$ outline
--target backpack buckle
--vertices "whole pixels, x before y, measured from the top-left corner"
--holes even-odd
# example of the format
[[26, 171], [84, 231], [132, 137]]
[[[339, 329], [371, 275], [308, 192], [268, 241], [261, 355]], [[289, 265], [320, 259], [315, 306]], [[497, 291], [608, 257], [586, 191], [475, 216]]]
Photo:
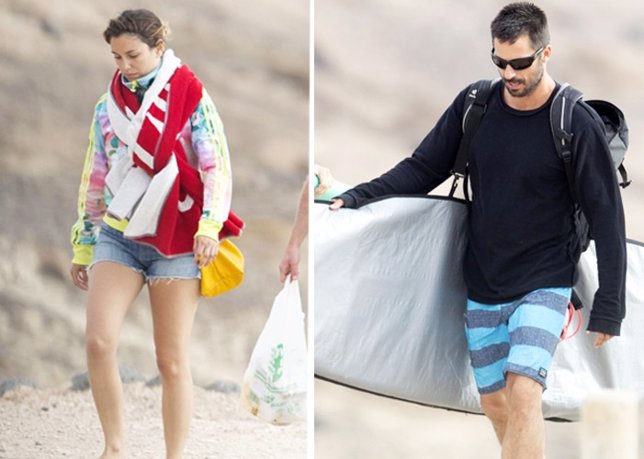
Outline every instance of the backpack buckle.
[[459, 172], [453, 171], [452, 170], [452, 174], [454, 177], [449, 194], [447, 195], [451, 198], [453, 196], [455, 192], [458, 187], [458, 183], [461, 178], [465, 178], [465, 175]]
[[572, 159], [572, 154], [570, 149], [568, 148], [564, 148], [561, 152], [561, 156], [562, 160], [566, 163], [571, 163]]

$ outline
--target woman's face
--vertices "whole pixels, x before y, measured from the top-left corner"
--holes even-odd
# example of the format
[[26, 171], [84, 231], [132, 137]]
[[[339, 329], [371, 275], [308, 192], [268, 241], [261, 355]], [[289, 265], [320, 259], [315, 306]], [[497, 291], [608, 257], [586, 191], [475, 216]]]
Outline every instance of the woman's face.
[[146, 75], [152, 71], [158, 66], [165, 47], [162, 41], [152, 49], [136, 35], [132, 34], [123, 34], [117, 37], [113, 37], [110, 41], [111, 48], [116, 64], [118, 68], [128, 81], [132, 81], [140, 78]]

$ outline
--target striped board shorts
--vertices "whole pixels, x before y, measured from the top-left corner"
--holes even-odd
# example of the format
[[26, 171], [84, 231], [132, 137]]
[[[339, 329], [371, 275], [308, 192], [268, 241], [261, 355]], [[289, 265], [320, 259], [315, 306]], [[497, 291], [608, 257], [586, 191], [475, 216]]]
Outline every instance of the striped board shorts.
[[547, 374], [551, 365], [554, 352], [560, 338], [571, 293], [571, 288], [547, 288], [533, 291], [512, 302], [499, 304], [484, 304], [468, 299], [465, 317], [465, 328], [475, 380], [480, 394], [488, 394], [505, 388], [505, 375], [509, 372], [528, 377], [540, 383], [545, 391]]

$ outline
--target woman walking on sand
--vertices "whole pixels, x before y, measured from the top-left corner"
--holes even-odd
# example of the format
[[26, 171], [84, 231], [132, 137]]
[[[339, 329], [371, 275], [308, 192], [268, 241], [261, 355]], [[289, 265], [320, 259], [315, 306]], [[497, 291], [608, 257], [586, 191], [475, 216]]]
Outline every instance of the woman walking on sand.
[[116, 356], [120, 329], [126, 312], [144, 285], [148, 285], [154, 329], [154, 341], [163, 390], [162, 411], [167, 458], [180, 458], [186, 441], [193, 408], [192, 379], [187, 359], [187, 347], [200, 295], [199, 281], [200, 269], [216, 257], [219, 237], [230, 211], [231, 173], [227, 145], [222, 125], [212, 101], [197, 78], [166, 46], [168, 28], [155, 14], [147, 10], [128, 10], [111, 20], [103, 35], [110, 47], [117, 67], [107, 93], [97, 100], [79, 192], [78, 207], [79, 220], [73, 226], [71, 239], [74, 253], [71, 271], [73, 283], [79, 288], [88, 291], [86, 335], [87, 363], [92, 392], [105, 438], [105, 448], [101, 458], [124, 458], [123, 393]]

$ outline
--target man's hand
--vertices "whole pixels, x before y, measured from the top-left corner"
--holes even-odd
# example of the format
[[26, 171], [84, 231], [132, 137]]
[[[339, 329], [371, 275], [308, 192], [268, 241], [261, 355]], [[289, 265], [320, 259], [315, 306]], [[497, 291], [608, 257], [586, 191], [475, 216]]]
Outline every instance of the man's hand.
[[332, 204], [329, 205], [329, 209], [332, 210], [336, 210], [344, 206], [344, 203], [342, 199], [337, 199], [333, 200]]
[[611, 339], [614, 338], [612, 337], [614, 336], [599, 332], [594, 332], [595, 334], [594, 346], [595, 348], [599, 348], [600, 347]]

